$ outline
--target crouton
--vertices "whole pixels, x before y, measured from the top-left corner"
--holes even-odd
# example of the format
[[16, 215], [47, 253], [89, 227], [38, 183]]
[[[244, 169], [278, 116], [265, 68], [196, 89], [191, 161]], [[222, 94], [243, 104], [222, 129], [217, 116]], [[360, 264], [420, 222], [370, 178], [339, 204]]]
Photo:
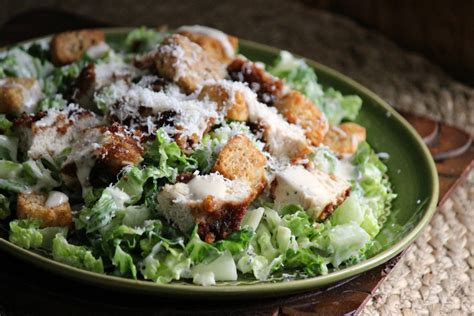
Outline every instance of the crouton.
[[62, 193], [53, 191], [49, 194], [36, 192], [28, 193], [19, 193], [17, 199], [17, 217], [20, 219], [41, 219], [43, 227], [62, 226], [66, 227], [72, 225], [72, 211], [67, 196]]
[[[114, 123], [110, 126], [101, 126], [91, 127], [83, 130], [72, 147], [72, 151], [64, 163], [61, 172], [67, 177], [73, 177], [76, 172], [80, 183], [84, 185], [89, 181], [94, 185], [106, 185], [116, 180], [117, 175], [126, 165], [136, 165], [142, 161], [143, 148], [140, 143], [141, 132], [131, 133], [118, 123]], [[88, 165], [88, 169], [84, 172], [91, 171], [86, 175], [80, 175], [80, 168]]]
[[242, 178], [248, 181], [253, 190], [253, 196], [255, 196], [261, 192], [266, 185], [266, 176], [265, 174], [266, 158], [245, 135], [234, 135], [223, 148], [219, 154], [212, 171], [222, 174], [225, 177], [232, 180]]
[[19, 114], [23, 112], [31, 113], [35, 111], [36, 106], [42, 95], [41, 88], [37, 80], [33, 78], [13, 78], [9, 77], [9, 78], [0, 79], [0, 114]]
[[157, 211], [175, 226], [184, 232], [189, 232], [198, 223], [198, 232], [201, 238], [210, 243], [216, 240], [225, 238], [234, 231], [240, 229], [240, 224], [252, 199], [252, 191], [248, 182], [243, 179], [229, 180], [218, 174], [212, 174], [203, 176], [196, 176], [187, 183], [177, 183], [172, 185], [168, 184], [156, 195], [157, 207]]
[[249, 86], [257, 95], [259, 101], [272, 106], [283, 89], [283, 82], [266, 72], [264, 68], [253, 62], [238, 57], [231, 62], [227, 67], [227, 70], [231, 79], [235, 81], [245, 82], [249, 84]]
[[295, 91], [292, 91], [277, 99], [275, 106], [282, 115], [286, 118], [288, 122], [301, 126], [305, 131], [306, 136], [313, 146], [318, 146], [323, 141], [324, 137], [328, 130], [329, 126], [328, 122], [325, 116], [316, 106], [313, 102], [299, 92]]
[[224, 110], [226, 114], [226, 118], [231, 120], [244, 121], [248, 121], [248, 108], [243, 95], [241, 91], [237, 90], [233, 91], [229, 91], [224, 85], [217, 83], [204, 84], [198, 97], [201, 100], [206, 98], [217, 103], [218, 105], [218, 110], [220, 111]]
[[331, 127], [323, 140], [323, 144], [329, 147], [333, 151], [340, 156], [346, 155], [350, 155], [355, 153], [359, 144], [366, 140], [366, 129], [363, 127], [355, 123], [348, 122], [340, 124], [338, 127]]
[[160, 45], [156, 55], [155, 64], [158, 74], [163, 77], [177, 83], [182, 89], [188, 93], [192, 93], [202, 81], [210, 79], [222, 79], [224, 75], [219, 62], [209, 55], [198, 45], [189, 40], [187, 37], [177, 34], [173, 34], [164, 39]]
[[99, 30], [81, 30], [79, 31], [73, 31], [60, 33], [53, 36], [51, 43], [51, 52], [53, 63], [58, 66], [66, 65], [71, 63], [80, 59], [86, 50], [92, 46], [104, 42], [105, 38], [104, 33]]
[[229, 63], [235, 55], [238, 44], [237, 38], [226, 34], [219, 30], [207, 27], [195, 25], [197, 26], [185, 26], [181, 27], [176, 31], [180, 34], [185, 36], [200, 46], [211, 56], [222, 63]]
[[311, 171], [307, 170], [299, 164], [298, 166], [290, 166], [283, 170], [276, 173], [275, 179], [271, 186], [271, 191], [276, 203], [282, 206], [288, 204], [297, 204], [302, 206], [311, 218], [315, 220], [323, 221], [348, 197], [351, 190], [351, 186], [348, 182], [333, 175], [327, 174], [316, 169]]

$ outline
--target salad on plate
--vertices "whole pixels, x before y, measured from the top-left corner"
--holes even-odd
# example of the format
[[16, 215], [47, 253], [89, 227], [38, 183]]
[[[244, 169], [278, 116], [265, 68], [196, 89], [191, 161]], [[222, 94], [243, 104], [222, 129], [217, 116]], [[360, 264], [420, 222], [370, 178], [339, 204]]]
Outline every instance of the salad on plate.
[[300, 59], [285, 51], [271, 64], [252, 61], [238, 53], [238, 39], [215, 29], [198, 25], [181, 27], [172, 32], [160, 32], [142, 27], [131, 31], [122, 41], [107, 41], [101, 30], [83, 30], [56, 34], [52, 38], [8, 48], [0, 53], [0, 220], [9, 226], [9, 242], [65, 264], [94, 272], [161, 283], [190, 282], [201, 285], [273, 282], [314, 277], [352, 265], [370, 256], [374, 250], [374, 239], [383, 226], [395, 197], [388, 179], [384, 153], [376, 153], [366, 141], [366, 128], [354, 122], [362, 105], [362, 99], [321, 85], [313, 69]]

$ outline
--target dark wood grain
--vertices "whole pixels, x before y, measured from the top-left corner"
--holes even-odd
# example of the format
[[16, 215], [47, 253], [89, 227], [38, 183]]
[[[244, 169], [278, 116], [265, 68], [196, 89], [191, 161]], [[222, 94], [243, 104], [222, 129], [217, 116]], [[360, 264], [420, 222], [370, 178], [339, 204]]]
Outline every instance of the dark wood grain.
[[[225, 301], [204, 301], [172, 299], [118, 292], [112, 288], [106, 290], [70, 280], [23, 262], [4, 253], [0, 253], [0, 315], [31, 315], [35, 314], [56, 315], [82, 315], [90, 313], [105, 315], [128, 315], [132, 314], [171, 315], [266, 315], [349, 315], [358, 313], [380, 284], [402, 257], [404, 252], [383, 265], [332, 286], [297, 295], [269, 299], [239, 300], [235, 298]], [[433, 153], [438, 156], [437, 166], [440, 178], [440, 203], [444, 202], [454, 187], [459, 184], [473, 165], [474, 149], [470, 136], [456, 128], [437, 122], [405, 113], [406, 117], [430, 145]], [[41, 10], [21, 15], [14, 19], [0, 30], [0, 43], [7, 44], [33, 37], [69, 29], [104, 26], [89, 19], [58, 12]], [[53, 22], [44, 23], [45, 19]]]

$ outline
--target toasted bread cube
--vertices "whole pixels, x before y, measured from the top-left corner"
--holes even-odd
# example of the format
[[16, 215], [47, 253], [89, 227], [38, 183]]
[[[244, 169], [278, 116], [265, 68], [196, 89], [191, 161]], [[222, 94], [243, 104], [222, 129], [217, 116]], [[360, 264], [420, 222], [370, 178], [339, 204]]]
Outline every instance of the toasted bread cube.
[[223, 86], [218, 83], [208, 84], [204, 85], [199, 95], [199, 99], [203, 99], [208, 98], [208, 99], [217, 103], [219, 111], [226, 110], [226, 118], [231, 120], [244, 121], [248, 121], [248, 107], [243, 96], [241, 91], [237, 90], [233, 91], [230, 91]]
[[257, 64], [239, 57], [237, 57], [228, 65], [227, 70], [231, 79], [235, 81], [245, 82], [249, 84], [249, 86], [257, 95], [259, 101], [268, 105], [273, 105], [283, 88], [283, 82], [279, 79], [266, 72], [264, 68]]
[[105, 38], [104, 33], [99, 30], [82, 30], [78, 31], [73, 31], [60, 33], [53, 36], [51, 43], [51, 53], [54, 65], [60, 66], [69, 64], [80, 59], [86, 50], [92, 46], [104, 42]]
[[321, 221], [325, 219], [348, 197], [351, 190], [351, 186], [348, 182], [333, 175], [327, 174], [316, 169], [310, 171], [299, 165], [297, 166], [290, 166], [283, 170], [276, 173], [275, 179], [271, 186], [272, 195], [275, 199], [275, 203], [282, 206], [289, 204], [297, 204], [302, 206], [310, 217], [316, 220]]
[[164, 39], [159, 47], [156, 55], [155, 64], [158, 74], [163, 77], [177, 83], [182, 89], [188, 93], [194, 92], [200, 83], [205, 80], [214, 79], [222, 79], [224, 75], [219, 62], [209, 55], [198, 45], [189, 40], [187, 37], [177, 34], [173, 34]]
[[17, 217], [20, 219], [40, 219], [43, 223], [43, 227], [62, 226], [66, 227], [72, 225], [72, 211], [66, 196], [62, 193], [56, 191], [55, 194], [59, 194], [66, 197], [65, 199], [59, 200], [60, 204], [54, 202], [58, 202], [58, 200], [52, 202], [52, 194], [35, 192], [30, 193], [19, 193], [17, 199]]
[[300, 125], [305, 131], [306, 136], [313, 146], [317, 146], [322, 143], [324, 137], [328, 130], [329, 126], [327, 119], [324, 115], [316, 106], [313, 102], [299, 92], [295, 91], [292, 91], [277, 99], [275, 106], [282, 115], [291, 123]]
[[341, 156], [346, 155], [350, 155], [355, 153], [359, 144], [366, 140], [366, 129], [363, 127], [355, 123], [348, 122], [340, 124], [338, 127], [331, 127], [324, 139], [323, 143], [327, 146], [333, 151], [337, 154]]
[[219, 154], [212, 171], [222, 174], [225, 177], [232, 180], [242, 178], [247, 180], [250, 184], [253, 190], [253, 196], [255, 196], [261, 192], [266, 185], [266, 177], [265, 173], [266, 159], [260, 150], [257, 149], [250, 139], [243, 135], [234, 135], [223, 148]]
[[16, 78], [8, 77], [10, 78], [0, 79], [0, 114], [19, 114], [22, 112], [32, 113], [42, 96], [41, 87], [35, 78]]
[[178, 33], [185, 36], [200, 46], [211, 56], [222, 63], [228, 64], [235, 55], [238, 45], [238, 40], [236, 37], [228, 35], [218, 30], [206, 27], [198, 26], [182, 27], [178, 29]]

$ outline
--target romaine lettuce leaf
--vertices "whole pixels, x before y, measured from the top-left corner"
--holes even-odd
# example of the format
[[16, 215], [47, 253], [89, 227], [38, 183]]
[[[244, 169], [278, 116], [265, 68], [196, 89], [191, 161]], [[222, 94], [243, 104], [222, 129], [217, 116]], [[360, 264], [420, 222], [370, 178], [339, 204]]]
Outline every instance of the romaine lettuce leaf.
[[156, 45], [162, 41], [165, 36], [165, 34], [149, 28], [143, 26], [133, 30], [128, 33], [124, 44], [126, 51], [131, 52], [138, 53], [142, 53], [147, 52], [153, 49]]
[[151, 251], [140, 263], [140, 270], [144, 278], [152, 280], [157, 283], [168, 283], [173, 280], [179, 280], [183, 274], [189, 272], [191, 260], [186, 254], [181, 240], [173, 241], [162, 239], [161, 241], [154, 245]]
[[8, 197], [2, 194], [0, 194], [0, 220], [2, 220], [6, 218], [11, 215], [10, 205], [10, 201]]
[[31, 190], [42, 190], [49, 191], [53, 188], [59, 186], [60, 182], [54, 179], [50, 170], [46, 169], [40, 160], [32, 161], [34, 160], [29, 160], [23, 163], [18, 163], [7, 160], [0, 160], [0, 189], [16, 193]]
[[18, 139], [17, 137], [13, 136], [0, 135], [0, 159], [4, 160], [8, 160], [16, 162], [17, 161]]
[[25, 249], [36, 248], [42, 248], [48, 250], [52, 250], [52, 242], [56, 234], [66, 235], [68, 230], [64, 227], [50, 227], [40, 228], [43, 221], [36, 219], [28, 219], [18, 220], [19, 219], [9, 222], [10, 230], [9, 241]]
[[115, 253], [112, 259], [112, 263], [117, 269], [117, 273], [118, 271], [119, 275], [126, 276], [130, 276], [134, 279], [138, 278], [137, 277], [137, 269], [134, 263], [132, 256], [124, 251], [123, 251], [119, 245], [117, 245], [116, 248]]
[[74, 267], [98, 273], [104, 273], [102, 258], [95, 258], [91, 251], [84, 246], [80, 246], [69, 244], [65, 237], [61, 234], [57, 234], [53, 240], [52, 253], [54, 260], [61, 262]]

